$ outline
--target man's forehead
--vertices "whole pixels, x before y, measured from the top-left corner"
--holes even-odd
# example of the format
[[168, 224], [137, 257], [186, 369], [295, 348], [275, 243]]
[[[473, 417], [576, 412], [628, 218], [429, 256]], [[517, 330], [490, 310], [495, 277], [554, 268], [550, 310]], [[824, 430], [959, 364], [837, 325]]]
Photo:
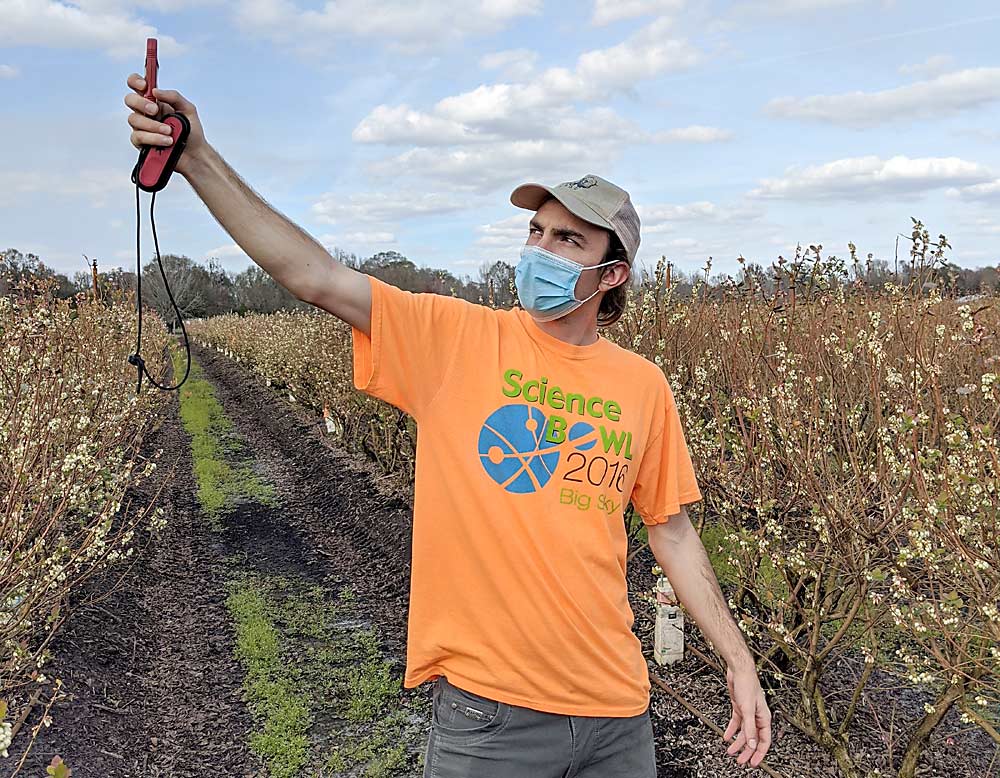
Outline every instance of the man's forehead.
[[576, 216], [557, 200], [552, 198], [541, 205], [532, 219], [556, 229], [569, 229], [578, 231], [586, 235], [595, 235], [600, 232], [602, 228]]

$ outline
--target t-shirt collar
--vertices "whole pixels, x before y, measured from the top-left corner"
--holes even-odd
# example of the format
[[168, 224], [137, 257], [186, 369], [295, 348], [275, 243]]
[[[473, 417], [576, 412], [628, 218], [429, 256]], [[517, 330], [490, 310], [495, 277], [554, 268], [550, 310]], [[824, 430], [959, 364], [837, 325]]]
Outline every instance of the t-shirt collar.
[[610, 342], [598, 332], [598, 340], [591, 344], [585, 345], [579, 345], [566, 342], [550, 334], [540, 327], [527, 311], [521, 308], [513, 308], [516, 318], [528, 336], [537, 343], [544, 348], [558, 353], [563, 356], [575, 359], [586, 359], [605, 355]]

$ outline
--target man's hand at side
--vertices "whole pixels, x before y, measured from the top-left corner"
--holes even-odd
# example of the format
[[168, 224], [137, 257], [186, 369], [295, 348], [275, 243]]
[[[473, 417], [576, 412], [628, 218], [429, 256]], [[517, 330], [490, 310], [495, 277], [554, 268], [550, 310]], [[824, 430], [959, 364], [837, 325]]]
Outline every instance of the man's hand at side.
[[685, 508], [681, 506], [680, 511], [665, 522], [646, 526], [650, 548], [680, 601], [715, 648], [727, 660], [726, 678], [732, 704], [732, 716], [723, 736], [725, 741], [739, 733], [727, 750], [730, 755], [739, 754], [736, 762], [756, 767], [762, 761], [771, 744], [771, 714], [758, 678], [753, 658], [729, 609], [700, 537], [692, 524]]
[[726, 750], [729, 755], [739, 754], [736, 761], [740, 764], [749, 764], [754, 767], [758, 766], [768, 751], [771, 741], [771, 715], [755, 667], [752, 665], [726, 666], [726, 678], [732, 706], [732, 715], [728, 725], [723, 734], [723, 740], [728, 741], [738, 732], [738, 736]]

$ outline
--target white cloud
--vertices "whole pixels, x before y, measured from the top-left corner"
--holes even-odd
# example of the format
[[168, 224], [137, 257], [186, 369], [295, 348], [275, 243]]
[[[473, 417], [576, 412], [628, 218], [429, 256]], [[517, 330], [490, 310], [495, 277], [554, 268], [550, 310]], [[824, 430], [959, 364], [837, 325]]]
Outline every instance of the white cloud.
[[977, 107], [1000, 99], [1000, 68], [975, 68], [950, 73], [906, 86], [870, 93], [859, 91], [837, 95], [820, 95], [803, 98], [784, 97], [773, 99], [765, 106], [765, 112], [770, 116], [808, 120], [862, 129], [902, 120], [932, 119]]
[[803, 167], [794, 166], [787, 169], [783, 178], [761, 179], [760, 186], [749, 193], [752, 197], [821, 200], [849, 200], [872, 199], [887, 196], [915, 196], [930, 190], [985, 182], [994, 178], [982, 165], [954, 157], [913, 159], [898, 155], [887, 160], [871, 155], [863, 157], [842, 159], [820, 165]]
[[178, 54], [185, 49], [173, 37], [158, 34], [156, 28], [132, 17], [126, 9], [114, 4], [87, 4], [70, 5], [50, 0], [0, 0], [0, 44], [24, 46], [29, 45], [62, 48], [98, 49], [117, 59], [142, 59], [146, 37], [158, 37], [158, 51], [169, 56]]
[[723, 236], [712, 234], [706, 237], [702, 236], [697, 237], [689, 235], [663, 240], [655, 235], [648, 239], [644, 239], [639, 251], [637, 264], [647, 272], [652, 273], [657, 261], [662, 257], [673, 263], [675, 270], [681, 269], [689, 273], [697, 268], [701, 268], [710, 255], [716, 258], [713, 274], [721, 270], [719, 258], [737, 255], [739, 245], [745, 245], [749, 240], [748, 236], [741, 234], [732, 234]]
[[95, 168], [85, 168], [74, 171], [72, 176], [53, 175], [44, 171], [0, 171], [0, 204], [8, 204], [12, 205], [21, 201], [23, 195], [38, 194], [47, 197], [54, 195], [80, 198], [81, 203], [91, 207], [100, 208], [107, 205], [109, 196], [128, 191], [135, 192], [135, 187], [119, 169]]
[[393, 107], [380, 105], [361, 121], [353, 131], [352, 137], [356, 142], [392, 145], [442, 146], [493, 143], [502, 141], [582, 138], [592, 141], [613, 141], [626, 144], [647, 143], [711, 143], [731, 140], [735, 135], [732, 131], [714, 127], [696, 125], [653, 132], [648, 132], [605, 106], [579, 112], [568, 106], [553, 107], [541, 113], [500, 118], [478, 126], [475, 122], [468, 123], [416, 111], [405, 105]]
[[483, 132], [457, 121], [415, 111], [405, 104], [397, 106], [378, 105], [353, 130], [352, 137], [355, 141], [363, 143], [404, 144], [414, 143], [422, 146], [447, 145], [458, 143], [473, 143], [500, 139], [497, 135]]
[[539, 14], [542, 0], [381, 0], [374, 9], [370, 0], [343, 0], [325, 3], [320, 10], [305, 9], [288, 0], [249, 0], [236, 5], [236, 22], [245, 30], [314, 56], [329, 51], [331, 39], [349, 36], [374, 40], [394, 48], [412, 51], [425, 50], [441, 43], [456, 41], [466, 36], [496, 34], [511, 21], [522, 16]]
[[719, 128], [699, 125], [691, 125], [691, 126], [655, 132], [650, 136], [650, 140], [659, 143], [689, 142], [694, 143], [708, 143], [732, 140], [735, 136], [732, 131]]
[[669, 18], [661, 17], [640, 30], [628, 39], [612, 47], [585, 52], [578, 58], [576, 74], [585, 88], [604, 90], [608, 94], [629, 88], [637, 81], [650, 78], [661, 74], [689, 69], [702, 61], [702, 53], [683, 39], [667, 37], [674, 25]]
[[384, 224], [411, 217], [435, 215], [463, 210], [468, 207], [468, 200], [448, 194], [409, 191], [388, 193], [376, 192], [345, 195], [337, 193], [325, 193], [319, 201], [311, 206], [311, 211], [317, 221], [324, 223], [345, 223]]
[[548, 68], [529, 84], [500, 83], [480, 86], [470, 91], [442, 99], [434, 107], [435, 114], [460, 122], [485, 124], [520, 116], [528, 111], [545, 109], [575, 102], [600, 102], [631, 88], [639, 81], [666, 73], [688, 69], [701, 61], [701, 53], [684, 40], [666, 37], [670, 27], [667, 20], [658, 20], [616, 46], [581, 53], [573, 70], [562, 67]]
[[415, 148], [388, 159], [372, 163], [368, 169], [373, 176], [386, 179], [398, 177], [400, 172], [459, 190], [486, 193], [524, 179], [541, 180], [576, 180], [588, 170], [607, 169], [617, 155], [618, 147], [610, 143], [584, 143], [567, 140], [526, 140], [505, 142], [470, 148], [434, 149]]
[[[861, 4], [873, 4], [871, 0], [750, 0], [733, 7], [736, 12], [754, 15], [785, 16]], [[882, 0], [882, 5], [894, 5], [894, 0]]]
[[234, 244], [227, 244], [210, 250], [205, 253], [206, 256], [212, 256], [221, 258], [226, 257], [243, 257], [247, 256], [241, 247], [237, 244], [233, 243]]
[[603, 26], [613, 22], [650, 14], [658, 14], [675, 13], [683, 8], [686, 0], [595, 0], [592, 22], [595, 26]]
[[698, 201], [686, 204], [665, 204], [637, 205], [636, 210], [640, 217], [642, 231], [668, 231], [655, 228], [661, 225], [670, 225], [680, 222], [688, 224], [694, 223], [713, 224], [740, 223], [756, 221], [762, 218], [764, 214], [763, 210], [759, 205], [746, 203], [730, 206], [721, 206], [710, 201]]
[[513, 49], [489, 53], [480, 58], [479, 63], [481, 68], [489, 70], [498, 70], [503, 77], [516, 81], [523, 81], [533, 74], [539, 57], [538, 53], [527, 49]]
[[475, 241], [476, 246], [493, 251], [498, 249], [503, 253], [509, 254], [523, 245], [528, 236], [528, 226], [533, 213], [525, 209], [520, 209], [519, 213], [496, 222], [486, 224], [476, 227], [476, 231], [480, 235]]
[[375, 232], [355, 232], [347, 233], [345, 237], [350, 243], [377, 244], [394, 243], [398, 242], [393, 232], [381, 231]]
[[945, 194], [952, 197], [960, 197], [964, 199], [982, 201], [1000, 201], [1000, 179], [993, 180], [967, 186], [948, 189]]
[[904, 75], [909, 75], [926, 78], [932, 78], [940, 75], [950, 69], [954, 63], [954, 58], [950, 55], [932, 55], [926, 59], [923, 63], [902, 65], [898, 68], [898, 72]]
[[529, 232], [529, 223], [534, 213], [526, 209], [518, 209], [508, 203], [508, 207], [514, 210], [514, 214], [494, 222], [480, 225], [474, 229], [478, 236], [467, 250], [471, 258], [454, 263], [461, 265], [479, 266], [485, 263], [490, 263], [501, 259], [509, 263], [514, 263], [518, 261], [521, 248], [526, 242]]
[[981, 217], [965, 218], [961, 220], [963, 225], [973, 227], [975, 231], [984, 234], [993, 235], [1000, 234], [1000, 222], [996, 221], [993, 217]]
[[656, 259], [664, 255], [673, 260], [702, 261], [709, 255], [732, 254], [734, 244], [753, 240], [761, 231], [770, 229], [764, 220], [765, 210], [757, 203], [740, 202], [729, 205], [722, 205], [709, 201], [696, 201], [684, 204], [653, 203], [649, 204], [638, 203], [636, 207], [641, 220], [641, 242], [638, 257], [650, 260], [650, 272]]
[[399, 242], [395, 234], [389, 231], [356, 231], [345, 233], [326, 233], [318, 236], [317, 240], [328, 250], [338, 249], [355, 253], [363, 257], [397, 246]]
[[238, 272], [254, 263], [252, 259], [245, 253], [239, 245], [235, 244], [227, 244], [205, 252], [204, 258], [205, 262], [213, 259], [220, 263], [226, 269], [234, 272]]
[[19, 75], [19, 69], [14, 66], [4, 64], [0, 64], [0, 79], [13, 79]]
[[[576, 103], [597, 103], [633, 88], [638, 81], [671, 71], [685, 69], [700, 61], [701, 54], [683, 40], [669, 38], [670, 20], [659, 19], [613, 47], [581, 53], [574, 68], [550, 67], [527, 83], [484, 84], [472, 90], [440, 99], [428, 113], [415, 110], [406, 105], [376, 107], [356, 127], [352, 136], [359, 142], [418, 146], [389, 158], [368, 165], [374, 176], [416, 175], [463, 189], [485, 192], [525, 175], [573, 178], [581, 168], [602, 169], [618, 157], [624, 147], [638, 143], [677, 142], [706, 142], [728, 139], [727, 131], [701, 126], [650, 133], [603, 105], [577, 111]], [[498, 57], [489, 63], [502, 64], [509, 57]]]
[[[640, 258], [656, 258], [663, 254], [701, 259], [714, 251], [719, 252], [726, 248], [725, 236], [720, 235], [722, 228], [729, 227], [745, 239], [753, 228], [763, 227], [764, 208], [755, 203], [741, 203], [725, 206], [708, 201], [698, 201], [685, 204], [636, 204], [641, 223]], [[475, 228], [478, 235], [472, 246], [474, 254], [481, 259], [505, 257], [515, 260], [528, 235], [528, 224], [532, 215], [530, 211], [523, 210], [509, 217]], [[678, 236], [669, 235], [679, 228], [686, 234]], [[709, 238], [695, 237], [702, 232]]]
[[146, 8], [168, 13], [180, 11], [189, 8], [218, 5], [225, 0], [74, 0], [73, 4], [88, 12], [104, 13], [121, 12], [131, 8]]

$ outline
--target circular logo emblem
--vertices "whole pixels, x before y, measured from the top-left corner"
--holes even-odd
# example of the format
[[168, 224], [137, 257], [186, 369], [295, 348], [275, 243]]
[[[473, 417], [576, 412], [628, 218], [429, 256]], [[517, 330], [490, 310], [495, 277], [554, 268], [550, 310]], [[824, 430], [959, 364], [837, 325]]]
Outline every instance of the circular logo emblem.
[[538, 407], [527, 404], [509, 404], [499, 408], [487, 418], [480, 432], [478, 443], [479, 458], [488, 475], [510, 493], [529, 493], [537, 491], [546, 485], [558, 466], [561, 450], [566, 447], [588, 449], [596, 444], [595, 428], [584, 422], [577, 422], [569, 428], [565, 443], [551, 442], [544, 439], [548, 419]]

